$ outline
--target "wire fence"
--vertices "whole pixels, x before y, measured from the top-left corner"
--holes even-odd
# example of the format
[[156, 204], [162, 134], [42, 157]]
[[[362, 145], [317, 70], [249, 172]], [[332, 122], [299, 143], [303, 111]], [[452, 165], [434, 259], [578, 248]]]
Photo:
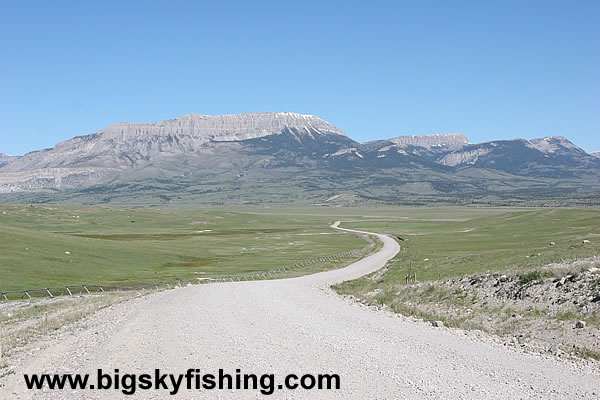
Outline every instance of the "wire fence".
[[149, 289], [165, 289], [193, 285], [226, 282], [261, 280], [280, 277], [285, 274], [298, 269], [323, 262], [333, 262], [345, 258], [358, 256], [369, 252], [375, 247], [375, 243], [369, 236], [358, 236], [362, 239], [369, 243], [363, 248], [321, 257], [311, 258], [270, 270], [249, 273], [215, 277], [205, 277], [190, 279], [179, 279], [171, 281], [166, 281], [147, 284], [142, 284], [126, 286], [114, 285], [90, 285], [84, 284], [53, 287], [48, 287], [41, 289], [26, 289], [0, 292], [0, 301], [18, 300], [35, 298], [82, 295], [115, 291], [127, 291]]

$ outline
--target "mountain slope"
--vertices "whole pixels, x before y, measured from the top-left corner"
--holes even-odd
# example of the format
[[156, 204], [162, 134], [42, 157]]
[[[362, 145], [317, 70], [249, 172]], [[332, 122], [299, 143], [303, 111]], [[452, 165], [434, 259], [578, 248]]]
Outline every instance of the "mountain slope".
[[208, 204], [234, 204], [272, 202], [327, 202], [331, 199], [352, 199], [356, 201], [421, 204], [434, 202], [459, 203], [500, 201], [507, 198], [520, 200], [592, 197], [600, 190], [600, 159], [586, 153], [564, 138], [552, 137], [528, 141], [520, 139], [473, 144], [462, 134], [406, 136], [364, 143], [354, 141], [337, 128], [316, 117], [290, 113], [251, 113], [239, 115], [211, 116], [192, 114], [171, 120], [152, 123], [118, 123], [91, 135], [81, 136], [57, 144], [54, 148], [30, 153], [13, 160], [0, 169], [0, 202], [53, 202], [152, 204], [167, 202], [188, 202]]
[[458, 167], [467, 165], [503, 171], [519, 175], [554, 178], [565, 178], [583, 176], [600, 168], [600, 160], [590, 155], [563, 137], [547, 137], [530, 141], [522, 139], [495, 141], [469, 145], [444, 155], [437, 160], [441, 164], [453, 167]]
[[291, 113], [246, 113], [248, 114], [213, 116], [189, 114], [180, 118], [152, 123], [133, 123], [125, 122], [111, 125], [104, 129], [91, 135], [81, 136], [59, 143], [53, 148], [29, 153], [2, 169], [2, 172], [15, 172], [46, 168], [82, 167], [89, 168], [112, 168], [131, 167], [141, 163], [172, 155], [193, 154], [201, 151], [212, 142], [230, 142], [247, 140], [281, 133], [287, 128], [305, 129], [307, 135], [336, 135], [345, 136], [342, 131], [314, 116]]
[[3, 153], [0, 153], [0, 167], [2, 167], [18, 159], [20, 157], [16, 156], [11, 156], [7, 154]]
[[465, 135], [460, 133], [449, 133], [447, 134], [419, 135], [420, 136], [401, 136], [389, 139], [389, 141], [403, 147], [420, 147], [425, 148], [431, 151], [441, 152], [455, 150], [459, 149], [470, 144], [469, 141]]
[[170, 170], [177, 170], [182, 162], [186, 161], [198, 168], [210, 168], [214, 166], [200, 164], [204, 155], [209, 156], [215, 152], [215, 143], [233, 143], [291, 132], [302, 147], [300, 138], [333, 137], [344, 142], [355, 143], [340, 130], [315, 116], [292, 113], [249, 113], [236, 115], [212, 116], [193, 114], [170, 120], [151, 123], [122, 123], [114, 124], [94, 134], [78, 137], [59, 143], [53, 148], [29, 153], [0, 168], [0, 192], [9, 192], [50, 188], [66, 189], [101, 184], [117, 179], [122, 175], [136, 177], [143, 171], [147, 172], [158, 162], [168, 177]]

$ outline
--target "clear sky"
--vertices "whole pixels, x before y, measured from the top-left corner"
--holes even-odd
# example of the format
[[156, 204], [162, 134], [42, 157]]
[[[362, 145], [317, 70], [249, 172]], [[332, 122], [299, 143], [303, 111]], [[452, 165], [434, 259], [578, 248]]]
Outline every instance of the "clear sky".
[[587, 151], [600, 150], [600, 1], [444, 1], [417, 0], [409, 1], [187, 1], [23, 1], [3, 1], [0, 5], [0, 153], [18, 154], [53, 146], [56, 142], [100, 130], [112, 122], [129, 121], [151, 122], [191, 113], [214, 114], [272, 111], [290, 111], [317, 115], [342, 129], [355, 140], [365, 141], [402, 135], [453, 132], [463, 132], [474, 142], [520, 137], [528, 139], [552, 135], [564, 135]]

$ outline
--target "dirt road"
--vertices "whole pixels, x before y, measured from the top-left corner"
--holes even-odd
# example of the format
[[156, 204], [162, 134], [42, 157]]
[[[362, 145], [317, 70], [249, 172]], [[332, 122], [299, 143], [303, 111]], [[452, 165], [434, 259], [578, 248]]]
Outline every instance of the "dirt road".
[[[203, 373], [215, 373], [221, 368], [233, 375], [238, 367], [244, 373], [274, 373], [279, 384], [285, 374], [326, 373], [340, 374], [341, 390], [276, 390], [271, 398], [410, 399], [441, 399], [598, 398], [600, 394], [600, 376], [587, 369], [537, 355], [525, 354], [473, 336], [443, 328], [435, 328], [381, 311], [375, 311], [336, 296], [328, 287], [332, 283], [354, 278], [382, 267], [399, 249], [398, 244], [387, 236], [378, 235], [384, 244], [380, 251], [343, 269], [287, 280], [226, 283], [190, 287], [158, 293], [100, 311], [85, 322], [85, 328], [59, 334], [23, 360], [0, 391], [0, 398], [82, 399], [97, 398], [126, 398], [122, 391], [26, 391], [23, 382], [22, 373], [94, 373], [99, 367], [108, 372], [118, 368], [123, 373], [151, 373], [157, 368], [166, 373], [183, 374], [189, 368], [200, 368]], [[181, 390], [174, 398], [261, 398], [260, 392], [249, 390], [210, 390], [193, 391]], [[168, 390], [138, 390], [134, 398], [168, 398]]]

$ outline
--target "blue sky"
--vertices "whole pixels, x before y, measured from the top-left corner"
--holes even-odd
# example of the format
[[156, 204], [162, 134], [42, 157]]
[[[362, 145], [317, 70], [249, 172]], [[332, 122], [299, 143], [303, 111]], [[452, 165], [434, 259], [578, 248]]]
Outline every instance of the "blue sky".
[[0, 6], [0, 152], [16, 154], [53, 146], [56, 142], [100, 130], [108, 124], [121, 121], [157, 121], [190, 113], [215, 114], [272, 111], [290, 111], [317, 115], [344, 130], [353, 139], [365, 141], [409, 134], [464, 132], [473, 142], [520, 137], [529, 138], [562, 134], [586, 150], [600, 150], [600, 1], [322, 1], [295, 2], [165, 1], [30, 2], [26, 1], [3, 2]]

